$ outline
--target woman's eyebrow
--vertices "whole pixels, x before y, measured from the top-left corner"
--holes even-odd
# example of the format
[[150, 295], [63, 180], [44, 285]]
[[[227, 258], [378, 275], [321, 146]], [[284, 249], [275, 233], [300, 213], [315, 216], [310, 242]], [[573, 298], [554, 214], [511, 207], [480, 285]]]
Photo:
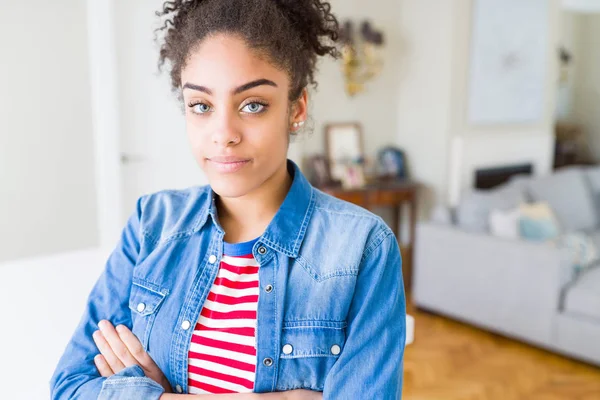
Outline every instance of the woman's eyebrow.
[[[266, 79], [260, 79], [253, 81], [249, 82], [236, 88], [232, 92], [232, 94], [236, 95], [253, 88], [259, 86], [266, 85], [276, 87], [278, 87], [276, 83], [270, 80]], [[186, 82], [182, 89], [186, 89], [187, 88], [206, 93], [209, 95], [212, 95], [212, 90], [208, 89], [207, 87]]]

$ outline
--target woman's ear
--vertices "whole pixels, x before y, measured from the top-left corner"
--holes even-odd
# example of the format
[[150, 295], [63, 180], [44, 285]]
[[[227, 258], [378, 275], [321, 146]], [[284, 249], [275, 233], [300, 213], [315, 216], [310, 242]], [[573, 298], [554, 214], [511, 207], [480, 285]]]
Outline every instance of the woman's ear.
[[299, 97], [294, 103], [292, 107], [292, 111], [290, 114], [290, 119], [289, 123], [293, 131], [297, 130], [303, 125], [306, 120], [308, 116], [308, 92], [306, 88], [304, 88], [301, 93]]

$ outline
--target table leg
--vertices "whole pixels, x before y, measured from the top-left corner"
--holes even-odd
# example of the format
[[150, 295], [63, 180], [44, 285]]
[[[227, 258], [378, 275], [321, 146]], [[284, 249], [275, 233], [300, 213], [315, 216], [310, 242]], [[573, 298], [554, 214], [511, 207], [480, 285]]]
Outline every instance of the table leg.
[[409, 292], [412, 285], [412, 272], [414, 260], [415, 243], [416, 235], [417, 209], [417, 200], [416, 195], [413, 195], [410, 202], [410, 232], [409, 267], [406, 271], [405, 282], [405, 286]]
[[393, 207], [392, 208], [392, 230], [400, 246], [402, 242], [401, 239], [402, 230], [401, 227], [402, 219], [401, 204], [399, 204]]

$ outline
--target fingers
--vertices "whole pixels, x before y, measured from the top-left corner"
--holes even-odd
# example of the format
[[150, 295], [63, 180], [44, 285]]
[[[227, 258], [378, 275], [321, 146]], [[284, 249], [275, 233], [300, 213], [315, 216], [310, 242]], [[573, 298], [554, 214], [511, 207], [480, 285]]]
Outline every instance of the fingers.
[[108, 364], [116, 374], [126, 367], [137, 364], [136, 361], [120, 338], [112, 324], [106, 320], [101, 320], [98, 325], [101, 330], [94, 332], [93, 337], [96, 344]]
[[153, 360], [144, 349], [141, 343], [137, 337], [124, 325], [119, 325], [115, 328], [117, 333], [129, 352], [132, 356], [142, 368], [147, 369], [157, 366]]
[[144, 371], [146, 376], [152, 379], [156, 382], [162, 385], [167, 393], [172, 393], [172, 388], [168, 380], [149, 354], [146, 352], [138, 338], [124, 325], [117, 325], [116, 330], [124, 344], [126, 345], [130, 353], [137, 361]]
[[102, 377], [108, 377], [113, 376], [114, 372], [108, 364], [106, 360], [102, 354], [98, 354], [94, 359], [94, 362], [99, 372]]
[[110, 367], [113, 372], [117, 373], [126, 367], [124, 365], [115, 354], [100, 330], [93, 332], [93, 339], [95, 343], [101, 354]]

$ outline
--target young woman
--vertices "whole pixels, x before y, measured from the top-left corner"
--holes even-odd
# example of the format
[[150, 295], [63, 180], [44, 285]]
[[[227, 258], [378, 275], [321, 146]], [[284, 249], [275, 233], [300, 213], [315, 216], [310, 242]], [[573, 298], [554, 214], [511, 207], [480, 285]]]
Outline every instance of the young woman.
[[313, 188], [296, 165], [287, 159], [288, 144], [307, 118], [307, 86], [313, 82], [317, 56], [338, 54], [333, 44], [337, 38], [337, 23], [327, 3], [320, 0], [179, 0], [166, 2], [159, 14], [166, 18], [160, 61], [169, 63], [173, 86], [184, 102], [188, 136], [195, 158], [209, 180], [209, 186], [163, 191], [141, 197], [90, 296], [86, 310], [51, 379], [52, 399], [175, 399], [189, 394], [208, 399], [311, 399], [400, 399], [402, 384], [402, 364], [405, 335], [405, 304], [399, 248], [393, 233], [380, 218], [358, 207], [333, 198]]

